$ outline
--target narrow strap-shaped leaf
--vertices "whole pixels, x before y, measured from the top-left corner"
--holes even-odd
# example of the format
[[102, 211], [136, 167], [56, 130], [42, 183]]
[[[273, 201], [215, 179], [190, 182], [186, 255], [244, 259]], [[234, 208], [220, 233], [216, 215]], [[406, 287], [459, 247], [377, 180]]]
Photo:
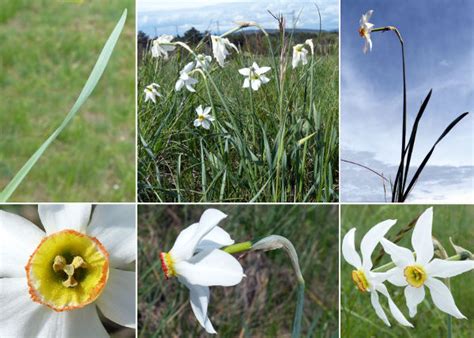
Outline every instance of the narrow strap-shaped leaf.
[[435, 148], [440, 141], [450, 132], [452, 128], [466, 116], [470, 113], [466, 112], [459, 116], [453, 121], [451, 122], [438, 139], [433, 146], [424, 159], [415, 173], [409, 184], [407, 189], [406, 190], [403, 195], [403, 199], [405, 200], [416, 182], [418, 178], [425, 166], [432, 154]]
[[430, 99], [432, 93], [432, 89], [431, 88], [428, 94], [423, 102], [415, 119], [407, 147], [408, 147], [408, 150], [406, 164], [402, 190], [404, 190], [406, 184], [407, 178], [409, 171], [410, 164], [416, 138], [416, 135], [419, 123], [424, 112]]
[[105, 69], [118, 39], [121, 33], [125, 23], [127, 14], [127, 9], [125, 9], [120, 19], [109, 37], [102, 50], [93, 69], [78, 98], [69, 112], [61, 124], [35, 152], [7, 185], [0, 195], [0, 202], [6, 202], [14, 192], [22, 181], [27, 175], [49, 146], [58, 136], [68, 124], [93, 91]]

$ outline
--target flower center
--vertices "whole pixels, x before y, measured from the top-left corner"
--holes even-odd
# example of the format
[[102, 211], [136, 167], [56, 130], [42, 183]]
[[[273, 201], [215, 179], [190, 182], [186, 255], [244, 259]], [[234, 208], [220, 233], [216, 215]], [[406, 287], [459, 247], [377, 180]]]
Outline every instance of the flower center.
[[25, 268], [30, 296], [33, 301], [47, 306], [58, 312], [81, 308], [97, 299], [103, 290], [107, 282], [109, 273], [109, 256], [107, 251], [97, 239], [73, 230], [64, 230], [46, 237], [42, 240], [31, 256]]
[[365, 292], [368, 291], [370, 285], [369, 284], [365, 274], [364, 271], [360, 270], [353, 270], [352, 273], [352, 279], [358, 288], [361, 292]]
[[205, 119], [204, 115], [198, 115], [198, 120], [201, 122], [203, 122]]
[[366, 37], [367, 33], [367, 31], [362, 27], [360, 27], [358, 32], [359, 32], [360, 37], [364, 37], [362, 38]]
[[256, 72], [252, 70], [250, 73], [250, 76], [251, 80], [256, 81], [254, 80], [259, 80], [259, 76]]
[[427, 278], [427, 276], [426, 272], [422, 266], [418, 265], [413, 265], [411, 266], [407, 266], [404, 270], [404, 275], [408, 283], [412, 286], [417, 288], [422, 286]]
[[176, 276], [176, 272], [174, 268], [174, 262], [170, 254], [168, 253], [160, 252], [160, 257], [162, 268], [165, 274], [166, 279]]

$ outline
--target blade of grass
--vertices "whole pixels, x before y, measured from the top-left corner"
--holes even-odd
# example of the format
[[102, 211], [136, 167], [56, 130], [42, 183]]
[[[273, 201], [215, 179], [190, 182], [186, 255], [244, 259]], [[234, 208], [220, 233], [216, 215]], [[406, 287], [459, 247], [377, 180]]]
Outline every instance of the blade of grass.
[[0, 195], [0, 202], [6, 202], [11, 196], [23, 180], [31, 170], [49, 146], [58, 136], [69, 123], [83, 104], [88, 98], [96, 86], [102, 75], [106, 67], [126, 21], [127, 10], [126, 8], [104, 46], [90, 75], [83, 88], [78, 98], [69, 112], [61, 124], [35, 152], [7, 185]]

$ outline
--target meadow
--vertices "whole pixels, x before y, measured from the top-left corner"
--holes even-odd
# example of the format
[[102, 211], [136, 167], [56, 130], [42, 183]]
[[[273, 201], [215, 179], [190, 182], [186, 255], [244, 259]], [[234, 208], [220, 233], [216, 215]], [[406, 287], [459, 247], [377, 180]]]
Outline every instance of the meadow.
[[62, 121], [79, 94], [104, 44], [124, 9], [128, 9], [127, 22], [104, 74], [94, 92], [71, 123], [44, 154], [10, 199], [14, 201], [134, 201], [135, 191], [135, 111], [134, 107], [135, 75], [134, 59], [135, 35], [134, 1], [126, 0], [110, 2], [105, 6], [102, 2], [80, 1], [40, 1], [2, 1], [0, 5], [0, 38], [2, 45], [0, 52], [0, 91], [3, 99], [0, 108], [0, 190], [5, 186], [28, 159]]
[[[385, 283], [394, 301], [410, 322], [414, 325], [413, 329], [399, 325], [390, 314], [385, 297], [380, 296], [381, 303], [393, 327], [388, 327], [377, 317], [367, 294], [362, 294], [356, 287], [351, 278], [352, 267], [341, 257], [341, 337], [448, 337], [448, 325], [452, 325], [452, 337], [471, 337], [474, 329], [473, 321], [474, 313], [472, 306], [474, 299], [474, 285], [472, 281], [474, 272], [469, 272], [450, 278], [451, 291], [458, 308], [469, 320], [461, 320], [451, 317], [450, 324], [448, 324], [448, 315], [434, 306], [428, 291], [426, 297], [418, 307], [418, 314], [413, 318], [409, 317], [402, 288], [395, 287], [388, 282]], [[372, 226], [386, 219], [398, 219], [396, 225], [388, 232], [387, 239], [393, 239], [396, 234], [430, 206], [420, 205], [407, 206], [397, 205], [374, 205], [358, 206], [342, 206], [341, 217], [341, 240], [350, 228], [356, 227], [355, 242], [358, 251], [361, 238]], [[449, 241], [450, 236], [456, 245], [472, 250], [472, 239], [474, 235], [472, 224], [474, 210], [473, 206], [463, 206], [451, 205], [447, 206], [435, 205], [433, 209], [433, 235], [446, 250], [449, 256], [456, 254]], [[410, 248], [411, 231], [401, 239], [399, 245]], [[390, 261], [388, 255], [384, 254], [374, 267], [378, 267]], [[374, 261], [383, 253], [379, 244], [371, 257]]]
[[[338, 196], [338, 57], [337, 33], [310, 34], [304, 37], [291, 33], [270, 35], [269, 40], [262, 33], [232, 34], [227, 37], [238, 46], [240, 53], [232, 52], [221, 69], [213, 58], [206, 81], [197, 74], [196, 93], [175, 90], [175, 83], [182, 68], [194, 58], [185, 50], [179, 48], [166, 60], [153, 58], [149, 50], [144, 50], [139, 61], [138, 78], [138, 198], [142, 201], [165, 201], [190, 202], [223, 201], [227, 202], [246, 201], [290, 202], [315, 201], [337, 201]], [[244, 78], [237, 70], [251, 66], [253, 62], [273, 68], [266, 74], [271, 80], [257, 91], [242, 87]], [[314, 60], [308, 54], [308, 64], [292, 70], [291, 59], [292, 46], [302, 42], [311, 37], [315, 45]], [[215, 119], [209, 131], [194, 127], [195, 109], [200, 105], [212, 108], [211, 114]], [[144, 88], [153, 82], [159, 83], [161, 96], [156, 103], [144, 101]], [[212, 55], [208, 36], [204, 36], [195, 53]]]
[[[279, 234], [289, 239], [295, 246], [306, 285], [304, 309], [302, 323], [302, 337], [338, 337], [338, 257], [337, 250], [338, 208], [334, 206], [286, 205], [275, 206], [265, 205], [212, 205], [229, 216], [219, 225], [227, 231], [237, 243], [262, 237], [272, 234]], [[189, 225], [198, 221], [206, 206], [185, 205], [177, 206], [141, 205], [139, 209], [138, 229], [138, 309], [139, 337], [161, 337], [165, 336], [194, 337], [208, 336], [196, 320], [189, 304], [189, 291], [175, 278], [166, 280], [162, 271], [159, 254], [170, 250], [179, 232]], [[268, 252], [251, 252], [235, 256], [242, 265], [247, 276], [235, 287], [211, 287], [211, 296], [208, 313], [220, 337], [290, 337], [296, 302], [295, 276], [288, 257], [282, 249]]]

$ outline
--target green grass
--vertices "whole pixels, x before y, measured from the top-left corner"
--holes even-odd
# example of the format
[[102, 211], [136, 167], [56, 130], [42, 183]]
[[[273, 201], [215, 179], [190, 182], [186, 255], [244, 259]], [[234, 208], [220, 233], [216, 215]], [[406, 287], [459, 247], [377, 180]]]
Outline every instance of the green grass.
[[[338, 261], [337, 248], [338, 210], [337, 206], [281, 205], [277, 206], [261, 205], [219, 205], [214, 207], [226, 213], [229, 217], [220, 224], [238, 243], [272, 234], [278, 234], [288, 238], [296, 248], [306, 285], [305, 302], [302, 324], [302, 337], [338, 337]], [[159, 252], [170, 250], [179, 232], [187, 226], [197, 221], [207, 206], [176, 205], [172, 206], [144, 205], [139, 207], [138, 227], [139, 269], [138, 290], [138, 309], [139, 337], [196, 337], [207, 336], [194, 317], [189, 302], [189, 291], [175, 279], [166, 280], [161, 270]], [[235, 287], [212, 287], [210, 304], [208, 313], [220, 337], [290, 337], [296, 302], [295, 278], [289, 258], [283, 250], [264, 253], [253, 252], [237, 256], [247, 277]]]
[[[371, 305], [369, 296], [361, 293], [357, 290], [351, 279], [352, 267], [341, 257], [341, 337], [348, 337], [443, 337], [447, 336], [447, 325], [448, 316], [435, 307], [427, 291], [425, 300], [418, 306], [418, 313], [415, 318], [409, 318], [402, 287], [398, 288], [387, 282], [385, 283], [395, 302], [406, 317], [416, 327], [412, 329], [406, 328], [397, 323], [390, 314], [385, 297], [381, 296], [381, 302], [393, 327], [387, 327], [376, 315]], [[371, 205], [367, 206], [342, 206], [341, 235], [341, 240], [350, 228], [356, 227], [356, 249], [359, 250], [360, 240], [367, 231], [377, 223], [386, 219], [398, 219], [397, 224], [388, 232], [388, 239], [393, 238], [397, 232], [422, 213], [429, 206], [383, 205], [385, 206]], [[472, 251], [473, 247], [474, 230], [472, 223], [474, 212], [474, 206], [444, 206], [434, 205], [433, 236], [438, 239], [450, 255], [456, 254], [448, 241], [450, 236], [454, 243]], [[474, 285], [472, 281], [474, 273], [468, 272], [450, 279], [452, 292], [456, 303], [460, 311], [470, 320], [459, 320], [452, 317], [452, 337], [472, 337], [474, 312], [472, 305], [474, 301]], [[411, 248], [411, 230], [400, 242], [401, 246]], [[376, 267], [390, 261], [388, 256], [384, 255], [381, 261]], [[374, 252], [373, 259], [380, 253], [380, 244]]]
[[[259, 42], [259, 51], [264, 45], [267, 52], [263, 55], [247, 50], [232, 55], [222, 70], [213, 59], [208, 90], [202, 77], [195, 75], [200, 81], [195, 94], [185, 91], [175, 92], [174, 88], [179, 72], [192, 58], [185, 50], [179, 49], [166, 60], [155, 60], [148, 51], [140, 62], [138, 74], [138, 111], [139, 129], [138, 152], [138, 193], [140, 201], [227, 201], [269, 201], [274, 202], [297, 201], [334, 201], [338, 199], [337, 177], [338, 167], [338, 60], [337, 43], [323, 49], [329, 53], [315, 55], [314, 62], [291, 70], [291, 51], [283, 63], [284, 74], [282, 83], [279, 79], [280, 66], [279, 47], [274, 43], [275, 59], [271, 55], [269, 46], [264, 38]], [[249, 66], [255, 61], [261, 66], [271, 66], [270, 82], [255, 92], [241, 87], [245, 78], [238, 73], [238, 69]], [[213, 107], [212, 114], [216, 119], [209, 131], [194, 127], [192, 123], [196, 117], [195, 108], [200, 105]], [[143, 88], [153, 82], [160, 83], [162, 96], [156, 104], [144, 101]], [[305, 143], [299, 146], [298, 141], [313, 134]], [[313, 36], [317, 50], [322, 50], [317, 38]], [[210, 53], [208, 46], [201, 52]], [[289, 40], [290, 50], [295, 43]]]
[[122, 0], [109, 3], [82, 1], [51, 2], [47, 1], [19, 2], [8, 1], [1, 4], [0, 37], [2, 44], [0, 52], [0, 90], [4, 99], [0, 108], [0, 123], [2, 135], [0, 142], [0, 188], [4, 187], [27, 160], [61, 122], [77, 97], [89, 74], [105, 41], [119, 18], [124, 8], [128, 9], [127, 23], [102, 79], [86, 104], [82, 107], [77, 116], [46, 152], [12, 197], [10, 201], [118, 201], [133, 200], [135, 195], [134, 102], [134, 49], [135, 37], [134, 2], [130, 0]]

